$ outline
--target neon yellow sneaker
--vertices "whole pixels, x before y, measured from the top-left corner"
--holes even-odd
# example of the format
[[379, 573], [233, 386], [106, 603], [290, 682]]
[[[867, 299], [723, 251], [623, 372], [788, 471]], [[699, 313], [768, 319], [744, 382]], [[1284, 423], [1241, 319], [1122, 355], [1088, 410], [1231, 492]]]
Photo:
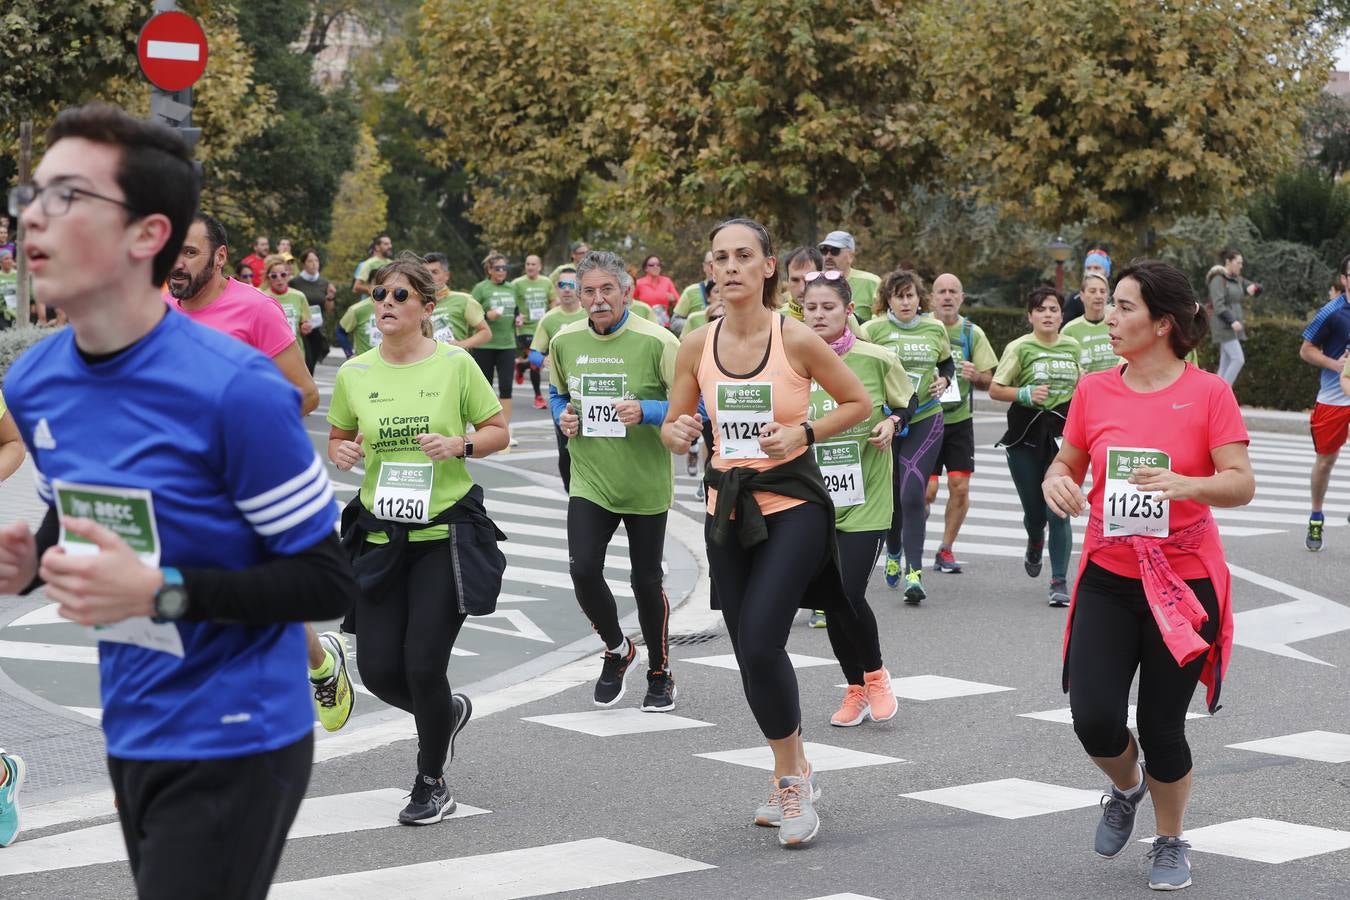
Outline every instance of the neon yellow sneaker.
[[926, 598], [926, 593], [922, 585], [920, 570], [910, 568], [905, 576], [906, 586], [904, 596], [905, 604], [916, 605]]
[[325, 632], [318, 635], [318, 640], [333, 657], [335, 669], [329, 677], [320, 681], [311, 680], [319, 721], [326, 731], [336, 732], [346, 724], [353, 710], [354, 697], [347, 669], [345, 641], [338, 632]]
[[888, 587], [895, 589], [899, 583], [901, 571], [901, 559], [899, 555], [892, 555], [888, 553], [886, 559], [884, 571], [885, 581]]

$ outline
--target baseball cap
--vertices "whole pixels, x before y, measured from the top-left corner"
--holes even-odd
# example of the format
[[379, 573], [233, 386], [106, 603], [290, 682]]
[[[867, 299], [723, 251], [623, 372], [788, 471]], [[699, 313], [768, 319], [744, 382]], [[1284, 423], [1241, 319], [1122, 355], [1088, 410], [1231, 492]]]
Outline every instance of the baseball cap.
[[856, 245], [853, 237], [848, 232], [841, 230], [837, 230], [829, 233], [819, 244], [845, 249], [852, 251], [856, 250]]

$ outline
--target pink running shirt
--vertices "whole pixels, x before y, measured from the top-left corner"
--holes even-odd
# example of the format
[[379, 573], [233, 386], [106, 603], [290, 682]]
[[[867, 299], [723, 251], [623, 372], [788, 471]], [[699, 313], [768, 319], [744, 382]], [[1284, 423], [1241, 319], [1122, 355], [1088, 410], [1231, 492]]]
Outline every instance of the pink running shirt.
[[178, 300], [165, 292], [164, 297], [171, 308], [188, 316], [197, 323], [229, 335], [257, 349], [269, 358], [273, 358], [296, 342], [296, 336], [278, 302], [245, 283], [229, 278], [226, 289], [208, 306], [195, 310], [184, 309]]

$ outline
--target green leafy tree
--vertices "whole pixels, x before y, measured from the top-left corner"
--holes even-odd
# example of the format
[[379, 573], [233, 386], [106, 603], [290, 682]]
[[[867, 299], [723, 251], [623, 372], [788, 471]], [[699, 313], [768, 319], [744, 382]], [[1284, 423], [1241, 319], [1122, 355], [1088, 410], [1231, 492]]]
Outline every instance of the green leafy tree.
[[356, 266], [368, 256], [367, 249], [374, 236], [385, 228], [388, 201], [381, 182], [389, 171], [389, 166], [381, 157], [375, 138], [368, 127], [359, 124], [355, 134], [355, 150], [352, 169], [342, 175], [333, 205], [333, 227], [323, 255], [323, 264], [326, 275], [338, 288], [338, 306], [342, 311], [354, 298], [350, 291]]
[[1279, 174], [1268, 187], [1254, 197], [1249, 210], [1249, 217], [1265, 239], [1295, 242], [1313, 249], [1330, 265], [1336, 263], [1345, 254], [1347, 241], [1350, 236], [1350, 187], [1337, 182], [1330, 176], [1316, 169], [1304, 168]]
[[1149, 244], [1149, 228], [1161, 228], [1177, 216], [1213, 209], [1226, 210], [1289, 164], [1303, 114], [1326, 80], [1334, 34], [1316, 26], [1327, 5], [1315, 0], [1248, 0], [1205, 4], [1159, 3], [1154, 0], [969, 0], [927, 7], [917, 39], [926, 52], [923, 70], [932, 90], [932, 133], [948, 154], [947, 181], [973, 184], [973, 190], [1048, 228], [1074, 222], [1118, 230], [1142, 250]]

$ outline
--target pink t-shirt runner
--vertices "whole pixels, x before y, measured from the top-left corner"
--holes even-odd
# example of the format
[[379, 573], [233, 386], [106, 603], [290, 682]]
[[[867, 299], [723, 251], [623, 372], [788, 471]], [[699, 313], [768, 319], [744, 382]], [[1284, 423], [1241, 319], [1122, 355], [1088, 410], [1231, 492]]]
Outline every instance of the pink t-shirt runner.
[[257, 289], [230, 277], [222, 294], [204, 308], [192, 310], [184, 309], [177, 299], [166, 293], [164, 297], [169, 306], [200, 324], [229, 335], [257, 349], [269, 358], [273, 358], [296, 342], [295, 334], [278, 302]]
[[[1076, 388], [1063, 434], [1063, 440], [1089, 453], [1092, 478], [1089, 499], [1093, 521], [1102, 521], [1107, 448], [1152, 448], [1169, 454], [1172, 471], [1185, 476], [1203, 477], [1215, 474], [1211, 451], [1221, 446], [1250, 440], [1231, 388], [1219, 377], [1189, 364], [1175, 383], [1157, 392], [1139, 393], [1126, 386], [1119, 368], [1084, 376]], [[1139, 566], [1134, 550], [1126, 543], [1112, 543], [1093, 552], [1091, 561], [1122, 577], [1140, 578]], [[1164, 545], [1164, 551], [1178, 577], [1189, 580], [1208, 577], [1201, 557]], [[1178, 531], [1205, 517], [1209, 507], [1196, 501], [1172, 501], [1170, 515], [1170, 531]]]

